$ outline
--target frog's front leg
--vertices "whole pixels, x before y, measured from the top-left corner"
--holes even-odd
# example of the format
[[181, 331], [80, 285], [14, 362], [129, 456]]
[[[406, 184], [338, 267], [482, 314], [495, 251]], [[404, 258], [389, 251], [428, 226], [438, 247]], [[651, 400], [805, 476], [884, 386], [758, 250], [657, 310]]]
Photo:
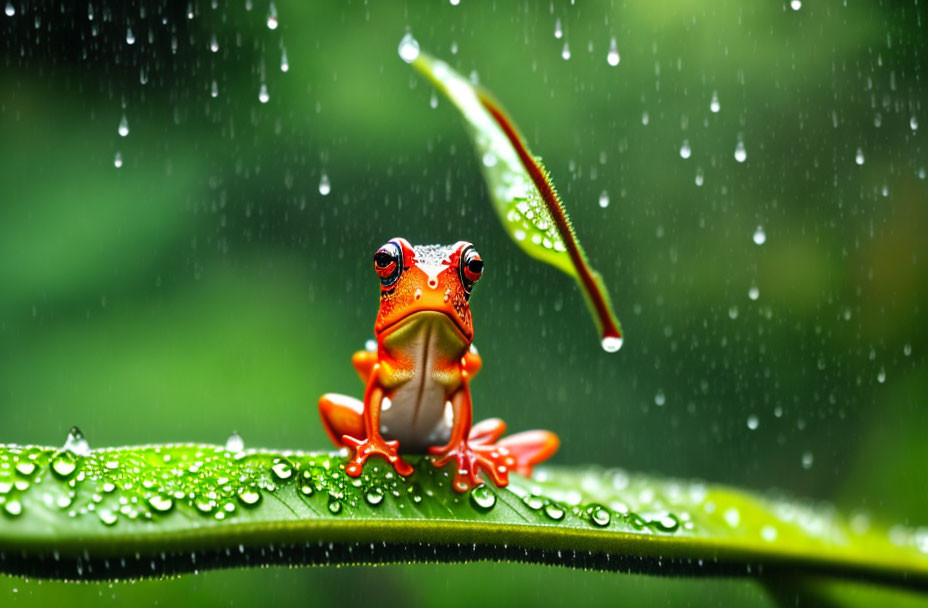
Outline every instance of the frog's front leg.
[[363, 426], [363, 436], [355, 436], [346, 434], [341, 437], [342, 444], [354, 449], [354, 455], [346, 466], [346, 472], [349, 476], [356, 477], [361, 475], [365, 461], [371, 456], [376, 455], [381, 456], [391, 463], [398, 474], [407, 476], [413, 473], [413, 467], [399, 456], [398, 449], [399, 445], [398, 441], [388, 441], [383, 438], [380, 429], [380, 414], [384, 396], [384, 392], [378, 381], [379, 364], [374, 364], [365, 394], [362, 418]]
[[429, 452], [437, 457], [432, 461], [435, 466], [440, 468], [453, 461], [456, 466], [453, 488], [459, 492], [464, 492], [483, 483], [479, 472], [486, 472], [500, 488], [508, 485], [508, 473], [518, 464], [507, 448], [492, 443], [505, 429], [505, 425], [498, 419], [491, 420], [476, 434], [472, 433], [472, 406], [468, 383], [466, 379], [451, 398], [452, 410], [454, 420], [450, 440], [445, 446], [429, 448]]

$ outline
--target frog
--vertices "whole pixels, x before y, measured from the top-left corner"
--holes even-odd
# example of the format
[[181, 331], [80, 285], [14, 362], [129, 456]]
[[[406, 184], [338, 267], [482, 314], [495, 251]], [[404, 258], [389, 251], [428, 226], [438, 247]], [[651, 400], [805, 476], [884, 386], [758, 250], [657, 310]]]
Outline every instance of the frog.
[[483, 484], [484, 473], [500, 488], [508, 485], [510, 472], [529, 477], [533, 466], [549, 458], [559, 447], [558, 435], [546, 430], [525, 431], [504, 437], [506, 425], [500, 418], [490, 418], [474, 424], [470, 383], [482, 367], [482, 359], [473, 344], [474, 330], [470, 304], [471, 293], [484, 271], [484, 263], [474, 244], [463, 240], [450, 245], [412, 245], [403, 237], [393, 238], [375, 251], [372, 266], [379, 280], [380, 304], [374, 327], [375, 340], [352, 357], [352, 364], [366, 388], [362, 400], [328, 392], [319, 399], [318, 408], [326, 434], [337, 447], [350, 450], [344, 471], [350, 476], [359, 478], [368, 459], [375, 456], [385, 459], [400, 476], [410, 476], [415, 470], [402, 454], [425, 454], [438, 469], [454, 463], [453, 489], [462, 493]]

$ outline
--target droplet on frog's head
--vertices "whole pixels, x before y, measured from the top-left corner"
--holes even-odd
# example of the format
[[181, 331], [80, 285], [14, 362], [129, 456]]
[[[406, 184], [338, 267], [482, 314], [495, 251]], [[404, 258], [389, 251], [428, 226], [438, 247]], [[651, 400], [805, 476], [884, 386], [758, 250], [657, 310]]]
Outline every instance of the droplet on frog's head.
[[604, 351], [611, 353], [616, 352], [620, 350], [623, 344], [623, 338], [619, 336], [606, 336], [602, 338], [601, 345]]
[[420, 54], [419, 44], [411, 34], [412, 33], [407, 33], [401, 40], [398, 47], [399, 56], [407, 63], [412, 63]]
[[80, 456], [86, 457], [90, 455], [90, 450], [89, 445], [82, 432], [77, 426], [73, 426], [70, 430], [63, 448], [65, 450]]
[[244, 441], [241, 435], [233, 431], [233, 433], [229, 435], [225, 443], [225, 449], [230, 452], [235, 453], [241, 453], [244, 449]]

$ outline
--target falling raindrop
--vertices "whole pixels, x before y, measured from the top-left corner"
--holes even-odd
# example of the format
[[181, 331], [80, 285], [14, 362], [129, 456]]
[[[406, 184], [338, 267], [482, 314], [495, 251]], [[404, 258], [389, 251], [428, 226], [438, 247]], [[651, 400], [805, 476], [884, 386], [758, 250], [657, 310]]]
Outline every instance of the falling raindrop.
[[864, 154], [861, 147], [858, 147], [856, 151], [855, 158], [855, 162], [858, 166], [862, 166], [864, 164], [865, 160]]
[[131, 28], [127, 28], [126, 41], [128, 45], [132, 45], [135, 43], [136, 39], [134, 34]]
[[214, 98], [218, 97], [218, 84], [216, 80], [213, 80], [211, 84], [210, 92], [210, 96]]
[[121, 168], [123, 165], [123, 159], [121, 153], [117, 151], [115, 154], [114, 159], [114, 163], [113, 163], [115, 168]]
[[269, 95], [266, 83], [262, 83], [260, 86], [258, 100], [259, 98], [260, 103], [264, 104], [268, 103], [269, 99]]
[[912, 131], [916, 131], [918, 128], [918, 121], [916, 116], [912, 115], [910, 118], [909, 124]]
[[616, 37], [611, 37], [609, 47], [607, 55], [607, 63], [611, 66], [616, 67], [620, 62], [620, 55], [617, 46]]
[[755, 415], [750, 415], [747, 419], [746, 423], [749, 430], [756, 430], [759, 425], [759, 418]]
[[766, 235], [762, 226], [758, 225], [753, 235], [753, 242], [757, 245], [763, 245], [766, 241]]
[[560, 18], [557, 18], [555, 24], [554, 33], [555, 39], [561, 39], [563, 36], [563, 31], [562, 24]]
[[568, 44], [566, 40], [565, 42], [561, 53], [561, 57], [565, 60], [569, 60], [571, 56], [571, 52]]
[[734, 157], [737, 162], [741, 163], [745, 162], [747, 156], [745, 146], [743, 140], [739, 139], [737, 142], [734, 152]]
[[649, 113], [645, 110], [642, 114], [642, 125], [647, 126], [649, 123]]
[[610, 202], [608, 193], [604, 189], [599, 197], [599, 206], [602, 208], [607, 208]]
[[407, 63], [413, 62], [418, 56], [420, 51], [418, 42], [413, 37], [411, 33], [407, 33], [401, 40], [398, 47], [399, 56]]
[[694, 180], [696, 186], [702, 186], [704, 182], [704, 174], [703, 169], [700, 167], [698, 167], [696, 173]]
[[756, 285], [752, 285], [749, 289], [748, 294], [749, 298], [753, 301], [758, 300], [759, 296], [759, 289]]
[[280, 69], [283, 72], [289, 72], [289, 65], [287, 53], [285, 48], [282, 48], [281, 54]]
[[15, 8], [12, 2], [7, 2], [5, 6], [5, 10], [4, 11], [7, 17], [13, 17], [15, 14]]
[[127, 118], [124, 114], [118, 126], [118, 134], [122, 137], [126, 137], [129, 133], [129, 127]]
[[690, 145], [688, 140], [683, 140], [682, 144], [679, 151], [680, 157], [683, 159], [689, 159], [692, 153]]
[[797, 11], [801, 9], [802, 4], [801, 0], [791, 0], [790, 5], [792, 9], [792, 10]]
[[267, 19], [267, 27], [271, 30], [276, 30], [279, 25], [278, 20], [277, 10], [275, 5], [272, 1], [269, 6], [269, 11]]
[[318, 188], [319, 192], [322, 196], [326, 196], [330, 193], [331, 189], [330, 183], [327, 175], [324, 171], [321, 176]]
[[438, 104], [438, 99], [437, 95], [435, 91], [432, 91], [429, 101], [429, 105], [432, 109], [437, 108]]
[[718, 113], [720, 110], [720, 103], [717, 91], [713, 91], [711, 100], [710, 101], [710, 111], [713, 113]]
[[880, 384], [885, 383], [886, 379], [886, 372], [884, 367], [881, 367], [877, 375], [877, 380]]
[[209, 45], [210, 51], [214, 53], [218, 52], [219, 48], [219, 44], [216, 36], [214, 32], [211, 37], [210, 42], [210, 47]]
[[666, 398], [664, 392], [660, 389], [656, 394], [654, 398], [654, 403], [659, 407], [665, 406]]
[[802, 454], [801, 459], [802, 468], [808, 470], [813, 466], [814, 460], [814, 456], [811, 451], [807, 451]]

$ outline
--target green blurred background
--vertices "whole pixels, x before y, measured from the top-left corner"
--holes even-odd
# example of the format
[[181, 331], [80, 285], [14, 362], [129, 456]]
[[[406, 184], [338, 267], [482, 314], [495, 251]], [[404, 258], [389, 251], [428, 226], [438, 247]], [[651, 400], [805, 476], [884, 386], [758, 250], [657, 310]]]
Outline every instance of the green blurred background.
[[[20, 0], [4, 4], [0, 35], [0, 442], [60, 444], [75, 423], [95, 446], [182, 441], [221, 442], [236, 429], [250, 446], [327, 450], [314, 403], [322, 392], [362, 393], [349, 356], [371, 336], [379, 289], [369, 261], [380, 243], [398, 234], [416, 243], [474, 241], [488, 266], [471, 302], [484, 369], [473, 387], [477, 417], [500, 415], [513, 428], [554, 428], [564, 440], [557, 464], [598, 463], [828, 500], [893, 524], [928, 525], [926, 323], [928, 196], [927, 9], [916, 2], [565, 2], [349, 2], [37, 3]], [[217, 572], [160, 582], [78, 586], [0, 578], [0, 604], [184, 605], [333, 604], [382, 598], [422, 606], [484, 603], [587, 604], [770, 605], [763, 589], [749, 581], [687, 581], [508, 565], [473, 564]], [[568, 277], [523, 256], [494, 217], [462, 120], [395, 52], [409, 30], [426, 50], [478, 78], [502, 101], [553, 174], [591, 260], [603, 274], [628, 337], [621, 352], [603, 353], [580, 294]], [[614, 67], [606, 59], [613, 36], [622, 60]]]

